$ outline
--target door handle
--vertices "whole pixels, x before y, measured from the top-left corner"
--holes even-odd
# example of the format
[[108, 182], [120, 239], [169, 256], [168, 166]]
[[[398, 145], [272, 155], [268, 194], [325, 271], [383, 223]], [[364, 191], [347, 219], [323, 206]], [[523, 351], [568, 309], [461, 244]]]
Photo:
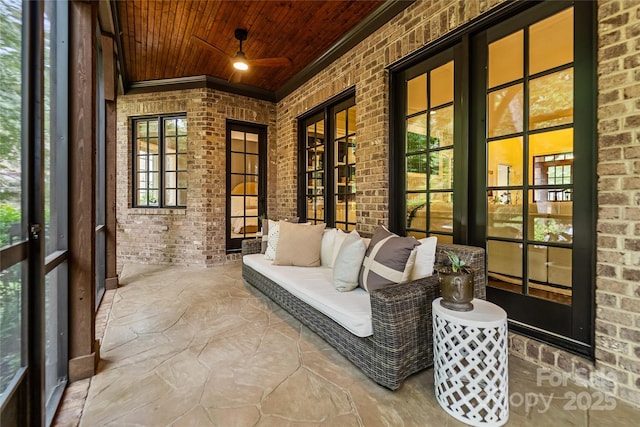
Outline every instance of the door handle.
[[37, 240], [39, 239], [42, 229], [40, 224], [32, 224], [30, 227], [30, 232], [32, 239]]

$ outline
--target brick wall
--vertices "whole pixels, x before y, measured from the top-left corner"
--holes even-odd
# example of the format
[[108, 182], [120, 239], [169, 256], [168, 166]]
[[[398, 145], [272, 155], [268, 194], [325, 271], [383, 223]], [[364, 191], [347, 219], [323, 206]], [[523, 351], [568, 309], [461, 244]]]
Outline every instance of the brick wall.
[[[118, 97], [117, 200], [117, 229], [118, 237], [117, 260], [119, 272], [125, 262], [160, 263], [176, 263], [186, 265], [215, 265], [239, 258], [239, 254], [227, 255], [225, 242], [226, 210], [225, 119], [232, 119], [268, 125], [268, 187], [275, 187], [275, 157], [276, 153], [275, 134], [276, 106], [272, 103], [208, 89], [195, 89], [151, 94], [127, 95]], [[188, 138], [188, 188], [186, 209], [150, 209], [132, 208], [132, 179], [131, 172], [132, 148], [130, 117], [174, 113], [186, 113]], [[268, 197], [267, 204], [269, 212], [275, 212], [275, 193]]]
[[[596, 363], [516, 334], [510, 334], [510, 347], [513, 354], [544, 366], [566, 372], [576, 379], [590, 382], [594, 387], [640, 406], [640, 246], [640, 149], [637, 129], [640, 123], [640, 2], [633, 0], [615, 0], [599, 2], [598, 87], [599, 173], [598, 268], [596, 304]], [[372, 233], [378, 224], [387, 222], [389, 189], [388, 184], [389, 125], [388, 118], [388, 78], [385, 67], [494, 7], [500, 1], [418, 1], [294, 92], [278, 103], [278, 177], [277, 194], [279, 215], [290, 215], [296, 212], [296, 117], [351, 86], [356, 86], [357, 124], [357, 160], [356, 177], [357, 229], [366, 234]]]
[[599, 135], [598, 148], [598, 195], [596, 313], [596, 368], [609, 374], [614, 379], [605, 385], [623, 399], [640, 404], [640, 174], [640, 143], [638, 130], [640, 123], [640, 1], [599, 1], [598, 12], [598, 131]]

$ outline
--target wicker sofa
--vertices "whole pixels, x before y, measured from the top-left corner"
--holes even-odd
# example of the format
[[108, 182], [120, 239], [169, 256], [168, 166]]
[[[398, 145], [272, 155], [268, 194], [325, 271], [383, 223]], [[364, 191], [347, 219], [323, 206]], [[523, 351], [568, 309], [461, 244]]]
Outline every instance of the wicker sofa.
[[[432, 323], [431, 302], [439, 296], [439, 289], [437, 275], [402, 284], [390, 286], [374, 291], [370, 295], [373, 335], [364, 338], [356, 336], [324, 314], [298, 299], [276, 283], [243, 263], [242, 273], [244, 281], [259, 290], [320, 336], [377, 383], [392, 390], [399, 388], [404, 380], [410, 375], [433, 365]], [[443, 244], [438, 244], [436, 251], [436, 263], [443, 263], [446, 258], [444, 251], [454, 251], [476, 270], [474, 288], [475, 298], [485, 298], [486, 278], [484, 249], [470, 246]], [[242, 256], [260, 252], [261, 242], [256, 240], [244, 240], [242, 246]]]

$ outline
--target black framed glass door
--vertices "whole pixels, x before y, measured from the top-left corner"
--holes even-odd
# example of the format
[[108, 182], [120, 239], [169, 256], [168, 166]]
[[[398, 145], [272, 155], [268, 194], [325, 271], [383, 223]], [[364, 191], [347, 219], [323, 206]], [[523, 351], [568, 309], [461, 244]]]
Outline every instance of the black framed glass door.
[[[392, 74], [391, 119], [393, 123], [390, 170], [390, 225], [400, 233], [437, 235], [439, 240], [485, 247], [487, 251], [488, 286], [486, 298], [507, 309], [511, 329], [587, 356], [593, 355], [596, 197], [595, 60], [595, 5], [591, 2], [543, 2], [523, 8], [523, 4], [508, 6], [515, 12], [481, 20], [462, 34], [451, 34], [451, 38], [416, 56], [410, 63], [398, 65]], [[439, 120], [452, 104], [452, 123], [443, 127], [453, 134], [453, 186], [445, 173], [451, 142], [433, 133], [445, 123]], [[436, 71], [445, 71], [451, 61], [453, 68], [453, 100], [449, 97], [433, 104], [431, 97], [450, 85]]]
[[260, 219], [264, 217], [266, 212], [266, 155], [267, 151], [266, 142], [266, 126], [228, 120], [226, 137], [227, 155], [227, 225], [226, 230], [227, 252], [240, 251], [242, 240], [248, 238], [256, 238], [261, 228]]
[[589, 355], [592, 350], [595, 213], [594, 197], [595, 189], [593, 162], [595, 154], [595, 133], [593, 116], [594, 94], [592, 90], [594, 68], [589, 33], [593, 25], [591, 4], [552, 2], [532, 8], [473, 37], [471, 42], [472, 108], [471, 144], [477, 167], [474, 207], [486, 226], [472, 234], [472, 243], [486, 247], [488, 279], [487, 298], [506, 309], [512, 327], [529, 335], [553, 342], [573, 351]]

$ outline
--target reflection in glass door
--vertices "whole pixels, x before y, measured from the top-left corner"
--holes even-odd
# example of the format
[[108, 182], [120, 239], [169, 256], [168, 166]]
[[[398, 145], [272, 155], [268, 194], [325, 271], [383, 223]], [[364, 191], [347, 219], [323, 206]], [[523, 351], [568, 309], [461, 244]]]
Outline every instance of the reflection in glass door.
[[261, 227], [260, 218], [266, 211], [265, 201], [266, 187], [266, 127], [256, 125], [227, 121], [227, 195], [228, 199], [227, 208], [227, 250], [232, 251], [240, 249], [242, 239], [249, 238], [256, 238]]
[[573, 136], [573, 9], [568, 9], [490, 43], [488, 52], [488, 104], [487, 155], [488, 212], [487, 245], [490, 286], [571, 306], [572, 286], [572, 190], [573, 186], [572, 167], [574, 143]]
[[437, 236], [439, 241], [452, 243], [453, 239], [453, 231], [454, 121], [454, 63], [451, 51], [432, 61], [425, 71], [407, 81], [406, 115], [405, 120], [405, 142], [406, 188], [405, 192], [406, 208], [406, 233], [419, 239], [428, 236]]
[[334, 143], [335, 163], [334, 170], [335, 228], [347, 231], [356, 230], [356, 204], [355, 200], [356, 186], [355, 178], [356, 160], [356, 112], [355, 99], [352, 98], [344, 103], [340, 104], [334, 108]]
[[[592, 223], [592, 122], [589, 111], [592, 96], [588, 90], [576, 90], [581, 86], [588, 87], [591, 71], [589, 61], [578, 62], [578, 53], [588, 58], [589, 45], [574, 39], [574, 22], [587, 22], [590, 18], [589, 7], [578, 4], [568, 8], [558, 3], [549, 3], [476, 37], [477, 50], [486, 49], [486, 69], [484, 97], [486, 112], [476, 121], [487, 125], [478, 131], [479, 142], [478, 155], [487, 160], [482, 180], [486, 180], [486, 196], [479, 206], [486, 216], [486, 242], [488, 277], [488, 298], [504, 307], [513, 323], [529, 333], [550, 339], [548, 332], [575, 340], [568, 344], [576, 351], [587, 352], [590, 340], [591, 260], [593, 249], [590, 238], [593, 234]], [[574, 260], [584, 259], [586, 269], [574, 269]]]
[[313, 224], [324, 223], [326, 219], [325, 212], [325, 198], [324, 194], [325, 182], [325, 164], [326, 160], [325, 141], [325, 122], [322, 113], [306, 121], [306, 125], [304, 141], [306, 142], [306, 167], [305, 171], [306, 175], [306, 219]]

